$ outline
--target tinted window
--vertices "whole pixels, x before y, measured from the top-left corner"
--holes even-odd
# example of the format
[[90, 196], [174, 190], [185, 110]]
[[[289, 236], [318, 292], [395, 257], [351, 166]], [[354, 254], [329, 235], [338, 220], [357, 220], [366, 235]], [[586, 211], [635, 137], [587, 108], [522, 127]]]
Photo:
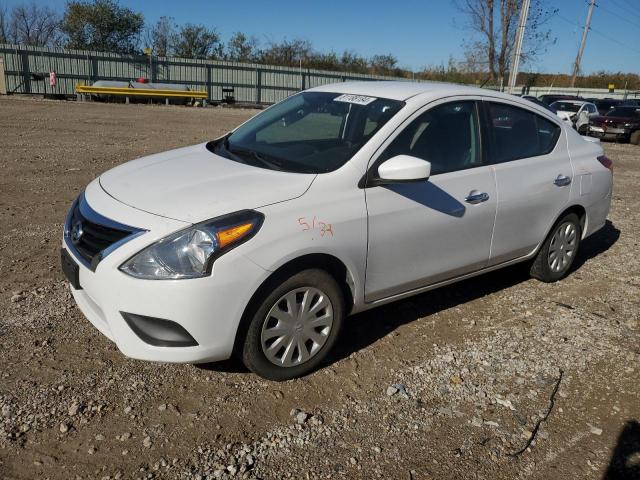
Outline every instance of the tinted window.
[[473, 167], [481, 165], [480, 144], [478, 130], [476, 103], [472, 101], [463, 101], [440, 105], [429, 110], [410, 123], [392, 142], [383, 153], [379, 159], [385, 160], [400, 154], [408, 155], [424, 159], [431, 163], [431, 174], [439, 174]]
[[518, 159], [543, 155], [552, 151], [560, 134], [560, 127], [553, 123], [532, 112], [510, 105], [488, 102], [489, 128], [492, 141], [492, 163], [500, 163]]
[[599, 100], [601, 101], [596, 101], [594, 102], [596, 106], [599, 111], [605, 112], [610, 109], [619, 104], [621, 102], [614, 100]]
[[635, 107], [615, 107], [606, 113], [606, 116], [613, 117], [640, 117], [640, 109]]
[[596, 113], [597, 111], [596, 106], [592, 104], [588, 104], [587, 107], [588, 112], [591, 113]]

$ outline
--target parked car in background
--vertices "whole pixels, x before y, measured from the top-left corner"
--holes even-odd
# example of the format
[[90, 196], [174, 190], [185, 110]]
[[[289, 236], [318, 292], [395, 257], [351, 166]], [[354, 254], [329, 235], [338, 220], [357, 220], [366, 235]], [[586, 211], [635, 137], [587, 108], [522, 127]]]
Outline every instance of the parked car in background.
[[585, 102], [581, 100], [563, 100], [554, 102], [551, 106], [556, 110], [556, 114], [565, 122], [573, 127], [581, 134], [586, 134], [588, 127], [590, 118], [599, 115], [598, 110], [594, 104], [589, 102]]
[[583, 239], [604, 227], [611, 202], [613, 168], [598, 141], [581, 137], [548, 110], [511, 95], [458, 85], [402, 82], [354, 82], [325, 85], [292, 95], [215, 140], [148, 156], [116, 167], [91, 182], [72, 205], [65, 222], [60, 259], [74, 298], [84, 315], [127, 356], [151, 361], [199, 363], [239, 356], [248, 368], [267, 379], [284, 380], [303, 375], [317, 367], [331, 353], [346, 316], [509, 265], [525, 261], [531, 276], [548, 283], [568, 275]]
[[601, 99], [595, 98], [590, 99], [586, 99], [584, 100], [594, 104], [598, 110], [598, 112], [602, 115], [606, 114], [609, 110], [623, 103], [623, 100], [617, 99], [607, 98]]
[[543, 94], [538, 97], [538, 99], [548, 106], [555, 102], [559, 100], [583, 100], [582, 97], [577, 96], [573, 95], [561, 94]]
[[631, 106], [621, 105], [615, 107], [602, 116], [591, 117], [589, 124], [588, 135], [599, 138], [620, 141], [628, 141], [633, 144], [640, 145], [640, 106]]

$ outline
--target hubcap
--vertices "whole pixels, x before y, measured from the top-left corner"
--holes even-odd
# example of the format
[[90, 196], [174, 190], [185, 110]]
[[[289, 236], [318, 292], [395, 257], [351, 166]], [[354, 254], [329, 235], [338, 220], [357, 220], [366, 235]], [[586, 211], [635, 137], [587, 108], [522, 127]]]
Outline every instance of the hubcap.
[[331, 302], [326, 294], [314, 287], [303, 287], [291, 291], [282, 296], [271, 308], [263, 323], [261, 337], [262, 350], [268, 360], [277, 366], [290, 367], [304, 363], [316, 355], [328, 339], [333, 323], [333, 310]]
[[576, 250], [577, 240], [577, 230], [574, 224], [569, 221], [560, 225], [554, 234], [551, 241], [549, 249], [548, 261], [550, 269], [555, 272], [560, 272], [568, 268], [572, 261]]

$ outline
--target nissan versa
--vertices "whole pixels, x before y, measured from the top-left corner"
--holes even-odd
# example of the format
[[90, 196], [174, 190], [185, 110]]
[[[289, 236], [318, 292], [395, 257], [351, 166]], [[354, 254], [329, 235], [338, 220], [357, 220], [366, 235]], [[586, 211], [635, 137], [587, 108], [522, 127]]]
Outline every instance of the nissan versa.
[[283, 380], [308, 373], [328, 356], [348, 315], [511, 264], [527, 261], [532, 276], [548, 283], [565, 277], [575, 259], [581, 241], [605, 225], [612, 193], [612, 165], [596, 139], [581, 137], [550, 111], [514, 96], [457, 85], [399, 82], [355, 82], [322, 86], [298, 93], [255, 116], [224, 137], [205, 143], [145, 157], [116, 167], [91, 182], [72, 205], [64, 226], [62, 265], [77, 304], [90, 321], [127, 356], [151, 361], [196, 363], [221, 360], [237, 354], [249, 369], [268, 379]]

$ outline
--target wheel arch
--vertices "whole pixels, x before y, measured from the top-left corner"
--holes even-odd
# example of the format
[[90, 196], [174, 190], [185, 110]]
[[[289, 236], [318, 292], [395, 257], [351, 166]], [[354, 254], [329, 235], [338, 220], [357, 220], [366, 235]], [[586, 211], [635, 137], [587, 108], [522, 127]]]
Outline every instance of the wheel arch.
[[256, 290], [251, 297], [245, 308], [235, 335], [233, 350], [235, 355], [239, 354], [251, 320], [251, 314], [257, 307], [259, 302], [263, 295], [284, 279], [298, 272], [308, 269], [321, 269], [330, 274], [338, 284], [344, 296], [347, 316], [353, 309], [355, 304], [356, 292], [355, 280], [352, 273], [343, 261], [333, 255], [325, 253], [307, 253], [289, 260], [274, 270], [262, 283]]
[[557, 216], [549, 230], [550, 231], [558, 220], [566, 215], [570, 213], [575, 213], [580, 220], [581, 234], [581, 239], [583, 239], [587, 228], [587, 213], [585, 207], [579, 204], [575, 204], [566, 208]]

